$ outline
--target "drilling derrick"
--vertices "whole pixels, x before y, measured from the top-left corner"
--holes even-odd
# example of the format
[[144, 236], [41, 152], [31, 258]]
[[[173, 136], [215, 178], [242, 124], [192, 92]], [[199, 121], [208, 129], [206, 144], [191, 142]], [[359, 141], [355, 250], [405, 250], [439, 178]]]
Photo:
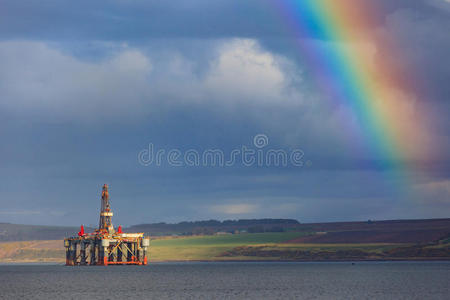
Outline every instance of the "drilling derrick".
[[83, 224], [77, 236], [66, 238], [63, 243], [66, 248], [66, 265], [74, 266], [75, 265], [123, 265], [127, 264], [142, 265], [147, 265], [147, 255], [149, 244], [149, 238], [145, 237], [143, 233], [124, 233], [120, 225], [117, 231], [113, 228], [112, 219], [113, 213], [110, 206], [108, 187], [105, 183], [102, 188], [99, 227], [92, 233], [85, 233]]
[[103, 187], [101, 199], [101, 209], [100, 214], [99, 229], [97, 229], [101, 232], [105, 232], [112, 233], [114, 232], [114, 230], [111, 219], [112, 219], [113, 213], [111, 210], [109, 200], [108, 186], [104, 183]]

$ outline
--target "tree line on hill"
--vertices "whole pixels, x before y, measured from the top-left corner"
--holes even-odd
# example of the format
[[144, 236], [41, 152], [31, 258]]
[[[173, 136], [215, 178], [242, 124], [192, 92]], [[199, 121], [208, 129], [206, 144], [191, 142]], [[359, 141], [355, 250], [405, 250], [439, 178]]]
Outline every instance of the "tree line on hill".
[[[159, 235], [187, 235], [214, 234], [218, 232], [236, 233], [237, 232], [247, 232], [251, 233], [258, 232], [279, 232], [284, 231], [291, 227], [300, 224], [298, 221], [290, 219], [252, 219], [248, 220], [233, 220], [219, 221], [215, 220], [183, 222], [173, 224], [165, 223], [158, 223], [135, 225], [124, 229], [125, 232], [143, 232], [150, 236]], [[0, 241], [15, 241], [38, 240], [52, 240], [63, 239], [70, 236], [76, 236], [81, 227], [75, 226], [71, 227], [67, 226], [47, 226], [0, 223]], [[85, 232], [93, 232], [94, 228], [85, 227]]]
[[169, 234], [176, 235], [194, 235], [224, 233], [242, 233], [246, 232], [250, 233], [271, 232], [281, 232], [289, 230], [300, 224], [296, 219], [271, 219], [267, 218], [265, 219], [250, 219], [228, 220], [220, 221], [216, 220], [196, 221], [186, 221], [173, 224], [161, 222], [162, 223], [144, 224], [134, 225], [125, 230], [129, 232], [143, 232], [149, 235], [165, 235]]
[[[150, 236], [173, 235], [197, 235], [241, 233], [296, 231], [307, 233], [291, 242], [301, 243], [427, 243], [445, 239], [450, 236], [450, 218], [444, 219], [391, 220], [355, 222], [311, 223], [305, 224], [292, 219], [251, 219], [219, 221], [215, 220], [183, 222], [172, 224], [164, 223], [142, 224], [124, 228], [124, 232], [142, 232]], [[81, 227], [78, 226], [69, 227], [55, 226], [24, 225], [5, 223], [0, 223], [0, 241], [53, 240], [61, 240], [67, 237], [76, 236]], [[85, 227], [85, 232], [93, 232], [94, 228]]]

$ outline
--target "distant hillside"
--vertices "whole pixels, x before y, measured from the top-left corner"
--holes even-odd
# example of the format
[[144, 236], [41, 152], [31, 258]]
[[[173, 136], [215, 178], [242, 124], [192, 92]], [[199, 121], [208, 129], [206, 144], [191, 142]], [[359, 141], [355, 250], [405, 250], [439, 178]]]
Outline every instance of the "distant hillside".
[[297, 225], [296, 231], [316, 232], [316, 234], [298, 238], [291, 241], [293, 243], [426, 243], [433, 242], [450, 237], [450, 218], [445, 219], [395, 220], [356, 222], [313, 223]]
[[221, 222], [216, 220], [192, 222], [183, 222], [175, 224], [158, 223], [152, 224], [144, 224], [133, 226], [127, 229], [128, 232], [144, 232], [148, 235], [154, 236], [161, 235], [186, 235], [213, 234], [219, 232], [247, 232], [252, 233], [294, 231], [307, 233], [291, 242], [296, 243], [427, 243], [450, 237], [450, 219], [399, 220], [372, 221], [358, 222], [340, 222], [300, 224], [298, 221], [289, 219], [254, 219], [252, 220], [230, 220]]
[[[188, 222], [182, 222], [174, 224], [159, 223], [135, 225], [124, 229], [125, 232], [143, 232], [149, 236], [180, 235], [207, 235], [233, 233], [292, 232], [300, 232], [299, 236], [287, 242], [296, 243], [336, 244], [343, 243], [428, 243], [450, 238], [450, 218], [446, 219], [408, 220], [398, 220], [350, 222], [316, 223], [302, 224], [292, 219], [252, 219], [219, 221], [215, 220]], [[69, 236], [74, 236], [79, 231], [79, 227], [40, 226], [0, 223], [0, 241], [59, 240]], [[93, 228], [85, 228], [87, 232], [92, 232]]]
[[293, 230], [300, 224], [297, 220], [291, 219], [242, 219], [240, 220], [227, 220], [223, 221], [211, 220], [204, 221], [182, 222], [174, 224], [161, 223], [143, 224], [132, 226], [126, 229], [127, 232], [144, 232], [149, 235], [173, 235], [171, 234], [184, 235], [213, 234], [219, 232], [227, 232], [232, 233], [245, 231], [250, 233], [273, 232], [280, 232]]
[[[231, 234], [165, 237], [153, 237], [150, 243], [149, 253], [150, 263], [160, 261], [279, 261], [353, 261], [376, 260], [450, 260], [450, 239], [444, 239], [429, 243], [418, 244], [414, 243], [294, 243], [291, 241], [310, 235], [308, 232], [283, 232]], [[0, 262], [52, 262], [63, 263], [65, 258], [65, 252], [62, 240], [37, 241], [0, 242]]]
[[[125, 232], [144, 232], [148, 235], [182, 235], [213, 234], [221, 231], [234, 232], [237, 230], [243, 230], [249, 232], [280, 232], [285, 231], [299, 224], [297, 220], [283, 219], [257, 219], [255, 220], [230, 220], [221, 222], [215, 220], [188, 222], [182, 222], [174, 224], [159, 223], [135, 225], [124, 229]], [[4, 223], [0, 223], [0, 241], [16, 241], [39, 240], [52, 240], [63, 239], [69, 236], [73, 236], [77, 234], [80, 228], [76, 227], [50, 226], [27, 225]], [[86, 232], [91, 232], [95, 229], [85, 227]]]
[[0, 241], [16, 241], [39, 240], [52, 240], [63, 239], [68, 236], [76, 235], [80, 228], [78, 227], [51, 226], [27, 225], [4, 223], [0, 223]]

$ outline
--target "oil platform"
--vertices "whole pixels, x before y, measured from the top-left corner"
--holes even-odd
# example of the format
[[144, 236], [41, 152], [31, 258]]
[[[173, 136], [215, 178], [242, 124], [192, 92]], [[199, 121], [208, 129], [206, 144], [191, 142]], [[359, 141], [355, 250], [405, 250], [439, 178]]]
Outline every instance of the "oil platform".
[[149, 238], [144, 237], [144, 233], [123, 233], [120, 225], [115, 231], [112, 222], [113, 213], [110, 207], [109, 199], [108, 186], [104, 184], [101, 197], [101, 207], [99, 224], [99, 228], [92, 233], [85, 233], [82, 225], [77, 237], [69, 237], [64, 240], [64, 245], [66, 249], [66, 266], [85, 265], [147, 265], [147, 253], [149, 245]]

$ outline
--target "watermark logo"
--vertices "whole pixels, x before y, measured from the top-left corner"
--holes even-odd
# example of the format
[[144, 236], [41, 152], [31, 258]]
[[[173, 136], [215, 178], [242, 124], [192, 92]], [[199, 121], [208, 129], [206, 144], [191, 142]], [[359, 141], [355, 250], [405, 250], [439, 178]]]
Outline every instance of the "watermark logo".
[[257, 134], [253, 139], [253, 141], [254, 145], [258, 148], [263, 148], [268, 145], [269, 141], [268, 137], [266, 135], [262, 134]]
[[296, 167], [311, 166], [311, 162], [307, 159], [304, 163], [304, 152], [300, 149], [284, 150], [286, 149], [276, 149], [268, 147], [269, 143], [269, 139], [267, 135], [263, 134], [258, 134], [253, 137], [253, 146], [242, 145], [241, 147], [233, 149], [227, 153], [221, 149], [206, 149], [202, 151], [194, 149], [190, 149], [183, 151], [179, 149], [157, 149], [153, 143], [149, 143], [147, 148], [142, 150], [138, 154], [138, 163], [143, 166], [148, 166], [152, 165], [157, 166], [167, 165], [175, 167], [232, 167], [239, 164], [248, 167], [256, 166], [261, 167], [285, 167], [292, 166]]

